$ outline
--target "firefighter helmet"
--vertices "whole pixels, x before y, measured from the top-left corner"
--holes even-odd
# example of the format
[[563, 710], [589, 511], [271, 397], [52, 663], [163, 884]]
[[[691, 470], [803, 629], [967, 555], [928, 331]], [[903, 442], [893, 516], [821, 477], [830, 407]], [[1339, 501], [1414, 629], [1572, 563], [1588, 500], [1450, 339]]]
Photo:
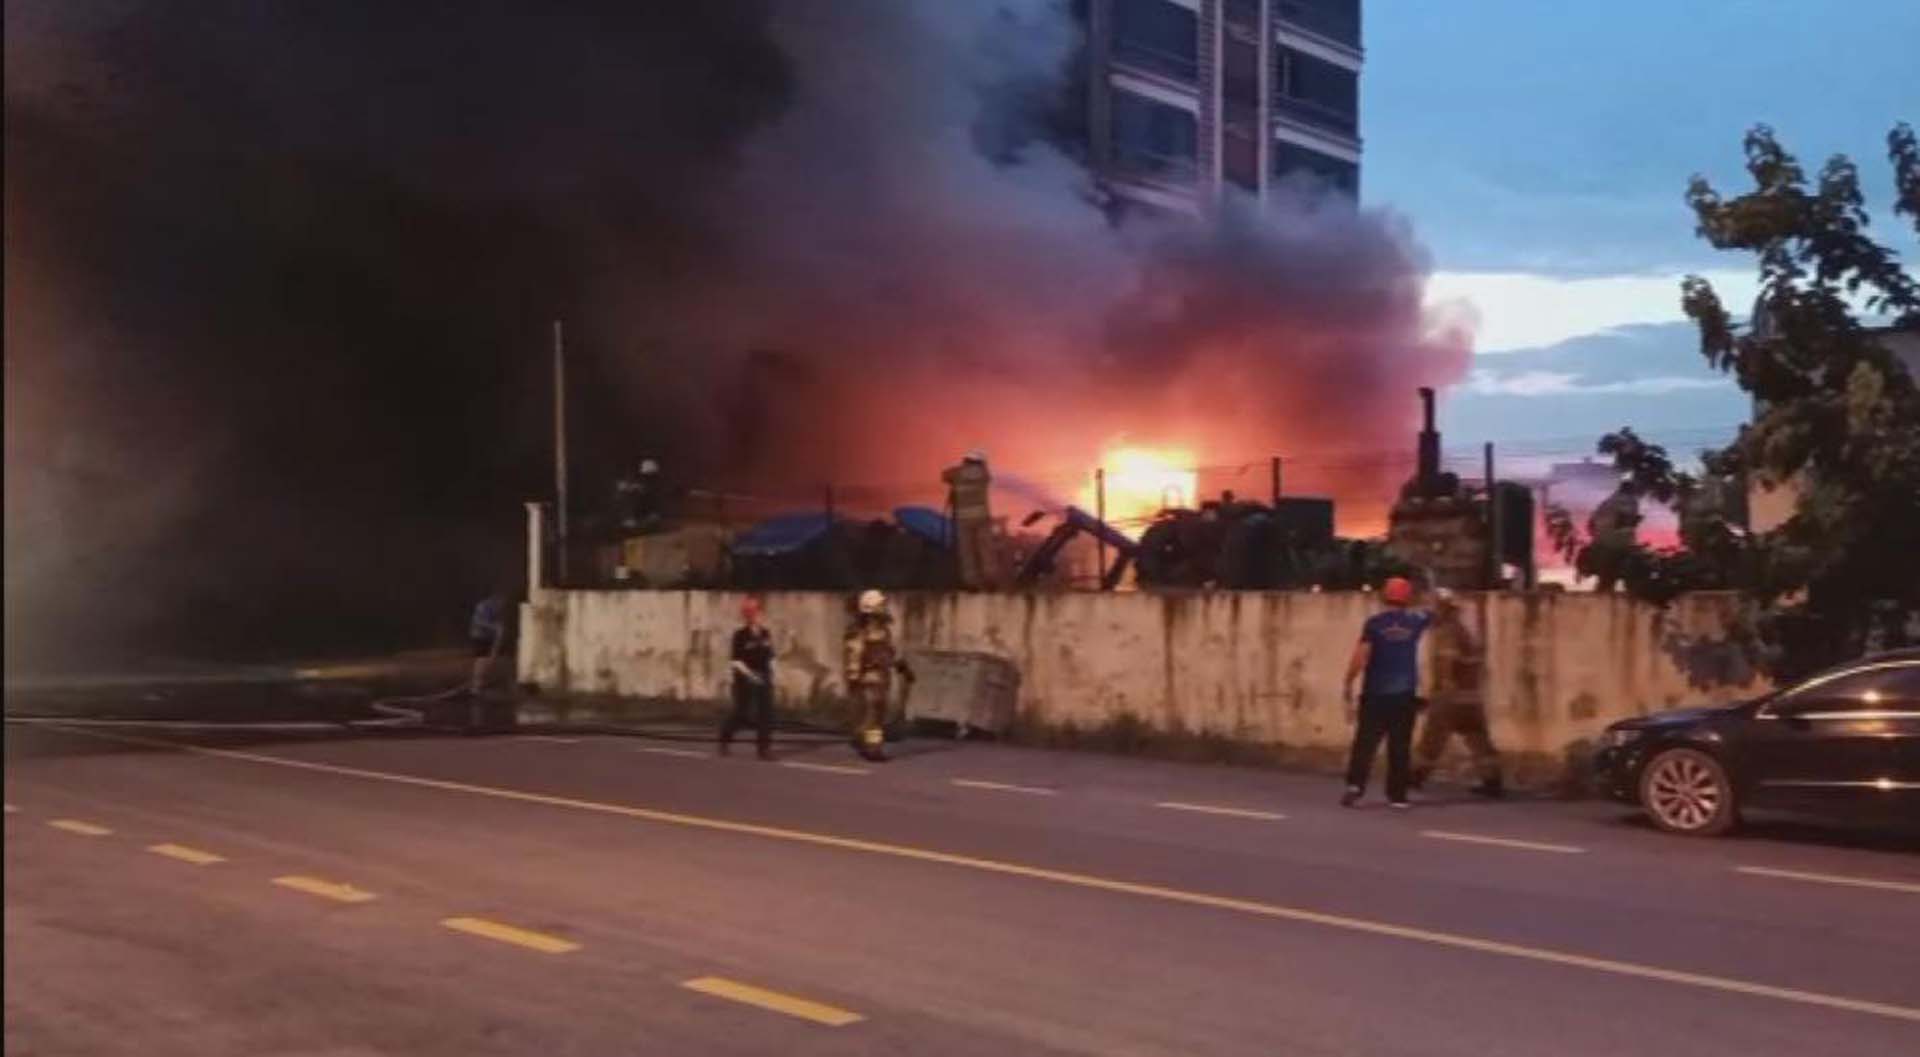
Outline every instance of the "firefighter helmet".
[[861, 593], [858, 600], [858, 611], [864, 615], [877, 615], [885, 612], [887, 608], [887, 600], [885, 595], [877, 590], [870, 589]]

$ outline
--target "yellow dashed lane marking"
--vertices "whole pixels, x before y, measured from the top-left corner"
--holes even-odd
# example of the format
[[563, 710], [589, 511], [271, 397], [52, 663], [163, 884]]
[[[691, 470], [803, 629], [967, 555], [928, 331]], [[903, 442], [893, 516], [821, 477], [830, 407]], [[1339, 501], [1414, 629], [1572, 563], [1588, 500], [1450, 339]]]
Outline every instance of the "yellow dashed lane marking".
[[94, 836], [106, 836], [114, 832], [109, 828], [79, 820], [63, 819], [56, 819], [48, 822], [50, 827], [81, 835]]
[[448, 929], [528, 948], [545, 953], [566, 953], [580, 949], [579, 944], [550, 935], [503, 924], [476, 917], [455, 917], [442, 920], [441, 924]]
[[1154, 805], [1160, 808], [1198, 813], [1262, 820], [1282, 820], [1286, 818], [1284, 814], [1257, 810], [1213, 805], [1179, 802], [1160, 802]]
[[543, 735], [521, 735], [514, 740], [522, 741], [543, 742], [563, 744], [577, 744], [581, 739]]
[[798, 761], [781, 761], [780, 766], [800, 770], [849, 775], [865, 775], [871, 773], [870, 769], [854, 766], [813, 763]]
[[1627, 961], [1592, 956], [1283, 905], [889, 843], [752, 823], [295, 759], [73, 728], [55, 727], [72, 735], [171, 749], [197, 755], [597, 813], [704, 830], [877, 855], [1242, 914], [1572, 968], [1920, 1023], [1920, 1007], [1904, 1006]]
[[147, 850], [155, 854], [196, 865], [206, 865], [226, 862], [224, 857], [187, 846], [170, 843], [161, 843], [149, 846]]
[[840, 1027], [859, 1022], [865, 1018], [860, 1015], [843, 1009], [718, 977], [703, 977], [683, 982], [682, 987], [698, 992], [735, 1001], [829, 1026]]
[[1039, 787], [1035, 787], [981, 780], [961, 779], [952, 779], [951, 784], [959, 787], [1035, 795], [1057, 795], [1057, 790]]
[[639, 747], [637, 751], [652, 754], [684, 758], [703, 759], [709, 757], [706, 753], [690, 750], [659, 747]]
[[1920, 894], [1920, 884], [1879, 879], [1863, 878], [1753, 866], [1737, 866], [1736, 872], [1751, 875], [1844, 886], [1861, 887]]
[[1428, 830], [1421, 832], [1422, 836], [1434, 839], [1528, 850], [1569, 854], [1584, 853], [1586, 849], [1575, 846], [1531, 841], [1474, 834], [1445, 831]]
[[274, 884], [298, 891], [346, 903], [362, 903], [371, 901], [377, 898], [374, 894], [357, 888], [349, 884], [331, 882], [309, 877], [293, 875], [273, 879]]

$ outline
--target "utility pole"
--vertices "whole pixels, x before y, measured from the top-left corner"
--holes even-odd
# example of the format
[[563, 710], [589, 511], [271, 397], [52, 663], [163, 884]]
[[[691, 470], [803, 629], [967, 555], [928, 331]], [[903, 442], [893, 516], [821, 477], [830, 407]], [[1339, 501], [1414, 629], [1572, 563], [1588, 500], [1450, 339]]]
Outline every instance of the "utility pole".
[[565, 586], [568, 580], [569, 528], [569, 500], [565, 362], [562, 321], [556, 319], [553, 323], [553, 366], [554, 438], [557, 546], [557, 571], [560, 585]]
[[[1096, 467], [1095, 478], [1096, 519], [1104, 525], [1106, 521], [1105, 482], [1104, 467]], [[1096, 583], [1100, 589], [1104, 589], [1106, 570], [1106, 545], [1103, 533], [1096, 533], [1097, 567]]]
[[1277, 512], [1282, 494], [1282, 458], [1276, 454], [1271, 460], [1271, 499], [1274, 508]]
[[1489, 587], [1496, 590], [1502, 585], [1504, 569], [1504, 559], [1502, 547], [1503, 526], [1500, 493], [1495, 480], [1494, 445], [1488, 441], [1483, 447], [1489, 528]]

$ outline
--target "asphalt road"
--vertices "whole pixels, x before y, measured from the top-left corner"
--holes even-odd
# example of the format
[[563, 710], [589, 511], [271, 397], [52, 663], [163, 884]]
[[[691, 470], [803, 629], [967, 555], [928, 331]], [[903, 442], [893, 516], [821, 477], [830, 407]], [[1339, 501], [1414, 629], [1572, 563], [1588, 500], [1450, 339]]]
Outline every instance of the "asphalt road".
[[779, 765], [712, 756], [703, 745], [616, 738], [358, 736], [265, 740], [122, 729], [86, 731], [8, 725], [5, 781], [5, 1053], [26, 1055], [727, 1054], [1606, 1055], [1920, 1054], [1920, 860], [1907, 840], [1780, 825], [1721, 842], [1663, 837], [1605, 803], [1479, 802], [1439, 793], [1410, 812], [1338, 808], [1331, 779], [965, 744], [914, 743], [915, 754], [872, 768], [837, 747], [790, 749]]

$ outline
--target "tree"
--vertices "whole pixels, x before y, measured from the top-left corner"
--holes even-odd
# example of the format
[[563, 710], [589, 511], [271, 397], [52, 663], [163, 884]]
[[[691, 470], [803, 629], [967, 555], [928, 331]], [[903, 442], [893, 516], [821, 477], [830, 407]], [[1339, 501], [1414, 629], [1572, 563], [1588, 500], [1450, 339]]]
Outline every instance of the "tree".
[[[1699, 474], [1678, 469], [1665, 451], [1626, 429], [1602, 437], [1598, 445], [1638, 493], [1676, 509], [1681, 540], [1675, 549], [1583, 545], [1565, 514], [1548, 520], [1556, 545], [1573, 554], [1582, 573], [1613, 576], [1635, 595], [1663, 604], [1683, 590], [1737, 588], [1753, 603], [1754, 626], [1776, 675], [1791, 676], [1861, 652], [1879, 626], [1903, 629], [1920, 613], [1920, 393], [1913, 376], [1857, 313], [1891, 321], [1891, 330], [1920, 333], [1920, 281], [1903, 268], [1897, 253], [1871, 239], [1856, 166], [1843, 155], [1830, 159], [1813, 182], [1765, 125], [1747, 134], [1745, 152], [1754, 190], [1726, 199], [1702, 177], [1694, 177], [1686, 194], [1702, 236], [1717, 249], [1756, 254], [1762, 287], [1751, 322], [1738, 326], [1709, 282], [1695, 274], [1682, 283], [1682, 306], [1699, 329], [1701, 354], [1756, 399], [1756, 416], [1729, 446], [1702, 454]], [[1887, 137], [1897, 190], [1895, 209], [1920, 233], [1920, 143], [1904, 122]], [[1769, 532], [1747, 532], [1736, 497], [1747, 482], [1796, 492], [1793, 514]]]

